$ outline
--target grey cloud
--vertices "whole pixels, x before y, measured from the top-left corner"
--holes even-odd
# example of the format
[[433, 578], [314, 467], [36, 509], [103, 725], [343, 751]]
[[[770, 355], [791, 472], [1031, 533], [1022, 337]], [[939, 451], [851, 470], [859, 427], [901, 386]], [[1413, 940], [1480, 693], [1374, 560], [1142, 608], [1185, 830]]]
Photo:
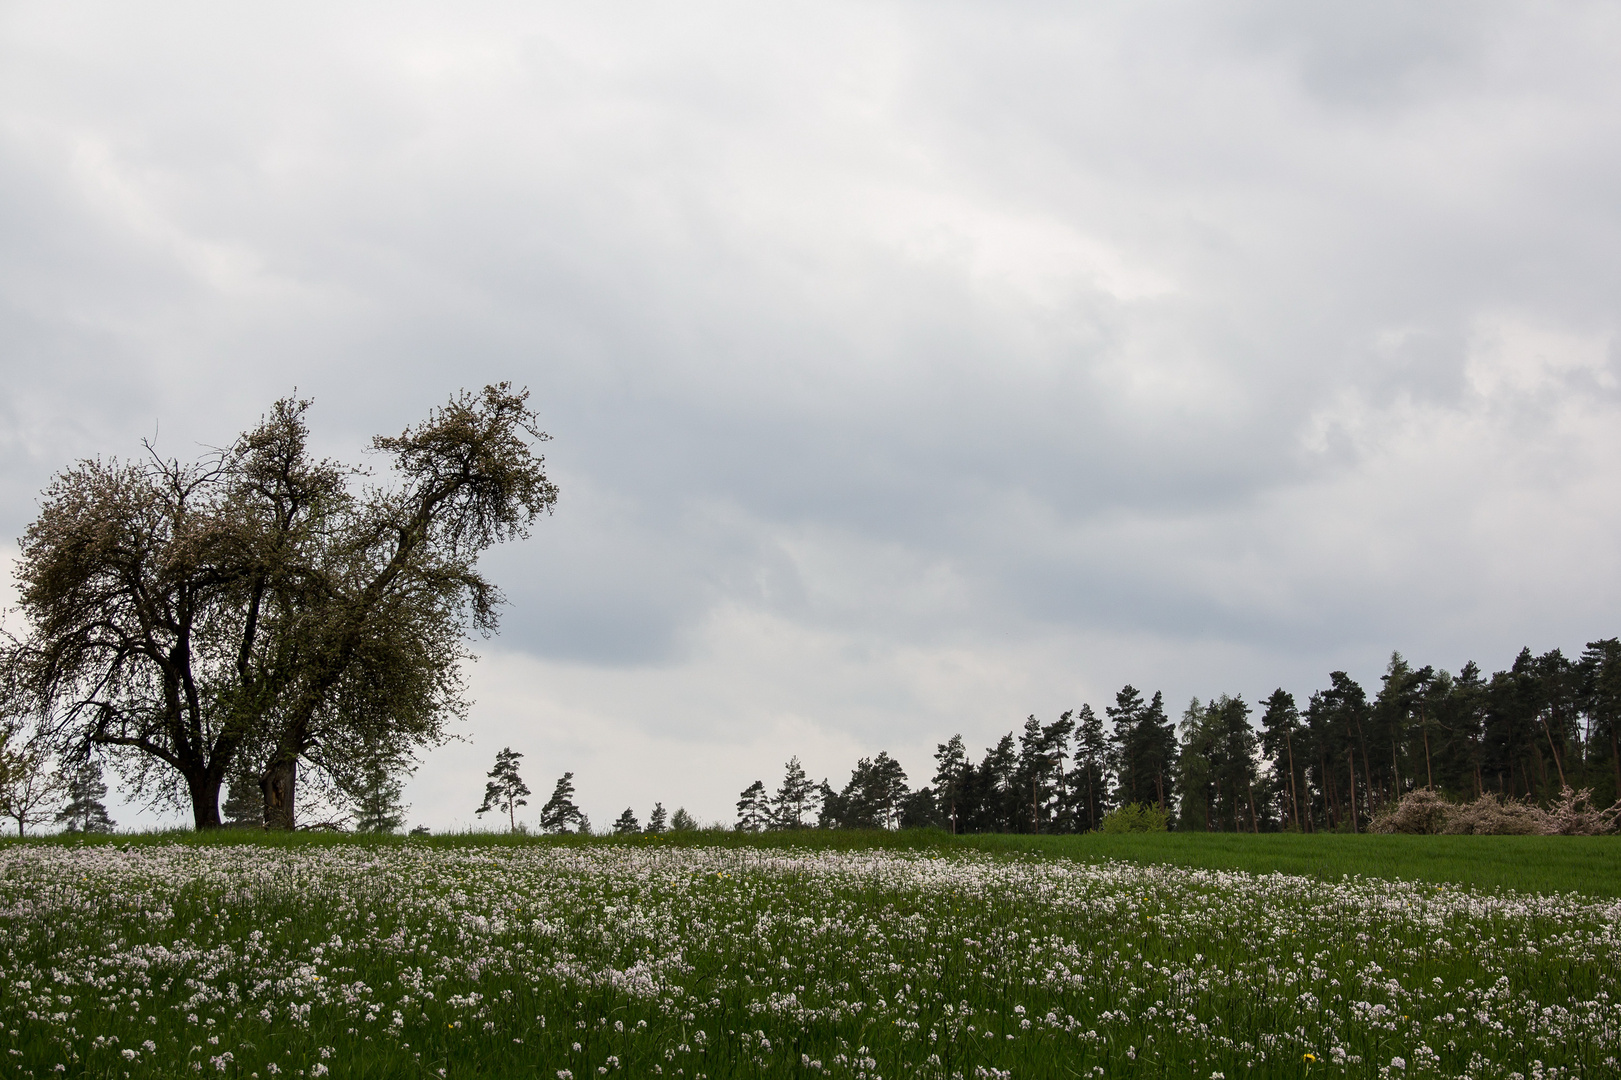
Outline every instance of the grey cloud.
[[[555, 518], [489, 564], [512, 598], [500, 646], [571, 672], [660, 672], [668, 695], [735, 644], [715, 622], [750, 612], [819, 641], [840, 639], [873, 670], [805, 702], [805, 712], [900, 722], [906, 656], [1023, 648], [1032, 688], [1108, 679], [1126, 644], [1077, 660], [1063, 642], [1117, 639], [1159, 662], [1294, 672], [1404, 649], [1487, 656], [1518, 635], [1612, 633], [1614, 461], [1620, 66], [1604, 5], [1160, 5], [633, 7], [613, 15], [545, 5], [282, 7], [273, 12], [16, 5], [0, 27], [0, 316], [8, 392], [0, 418], [7, 534], [19, 532], [48, 473], [83, 453], [128, 453], [157, 426], [170, 453], [226, 439], [293, 386], [314, 397], [322, 451], [352, 458], [372, 432], [398, 430], [457, 387], [505, 378], [534, 387], [564, 495]], [[784, 660], [727, 675], [764, 699]], [[1561, 565], [1531, 576], [1520, 565], [1546, 547]]]

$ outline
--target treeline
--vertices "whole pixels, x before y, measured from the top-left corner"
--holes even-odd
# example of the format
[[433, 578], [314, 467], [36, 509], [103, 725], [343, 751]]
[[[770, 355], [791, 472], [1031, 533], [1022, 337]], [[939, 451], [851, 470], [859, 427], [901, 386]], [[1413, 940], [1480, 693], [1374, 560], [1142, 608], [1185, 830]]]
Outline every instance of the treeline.
[[1592, 641], [1576, 659], [1556, 649], [1539, 656], [1524, 648], [1509, 669], [1486, 678], [1472, 661], [1453, 674], [1430, 666], [1415, 668], [1397, 652], [1373, 695], [1343, 671], [1331, 672], [1328, 686], [1311, 694], [1303, 707], [1281, 687], [1255, 707], [1238, 695], [1191, 701], [1177, 719], [1168, 715], [1160, 692], [1149, 697], [1127, 684], [1101, 716], [1088, 704], [1045, 723], [1030, 715], [1021, 732], [1008, 732], [975, 761], [959, 733], [937, 746], [933, 780], [914, 790], [900, 764], [886, 753], [860, 760], [842, 788], [810, 782], [796, 757], [775, 792], [756, 780], [736, 804], [739, 830], [935, 826], [958, 832], [1083, 832], [1097, 829], [1111, 809], [1135, 805], [1162, 809], [1177, 829], [1218, 831], [1359, 830], [1408, 792], [1423, 789], [1460, 801], [1491, 794], [1547, 805], [1566, 788], [1589, 789], [1600, 806], [1621, 796], [1621, 639]]

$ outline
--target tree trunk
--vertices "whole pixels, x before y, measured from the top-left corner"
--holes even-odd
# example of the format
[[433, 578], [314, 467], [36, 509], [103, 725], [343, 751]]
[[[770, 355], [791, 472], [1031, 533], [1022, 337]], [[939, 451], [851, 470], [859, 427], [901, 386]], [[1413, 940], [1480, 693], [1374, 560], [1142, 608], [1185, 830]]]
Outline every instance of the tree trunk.
[[1433, 791], [1433, 773], [1427, 727], [1423, 732], [1423, 736], [1426, 760], [1427, 788]]
[[1615, 774], [1616, 786], [1614, 793], [1614, 801], [1621, 801], [1621, 742], [1617, 736], [1617, 721], [1612, 717], [1611, 724], [1612, 754], [1612, 762]]
[[260, 784], [264, 799], [264, 812], [265, 828], [273, 830], [293, 830], [295, 822], [294, 794], [296, 779], [296, 758], [288, 760], [273, 762], [261, 779]]
[[1569, 786], [1566, 782], [1560, 755], [1552, 737], [1550, 724], [1548, 722], [1546, 715], [1542, 715], [1542, 723], [1558, 773], [1562, 790]]
[[[1354, 834], [1358, 832], [1358, 827], [1355, 794], [1354, 787], [1355, 783], [1354, 764], [1354, 755], [1352, 749], [1347, 749], [1348, 761], [1350, 812], [1350, 820]], [[1365, 758], [1365, 772], [1366, 770], [1366, 756]]]
[[1328, 766], [1328, 758], [1323, 756], [1321, 766], [1321, 774], [1323, 781], [1323, 786], [1325, 819], [1331, 832], [1337, 827], [1339, 815], [1339, 800], [1336, 783], [1331, 771]]
[[1300, 815], [1299, 802], [1296, 784], [1296, 769], [1292, 752], [1292, 734], [1285, 728], [1286, 742], [1290, 772], [1290, 793], [1293, 812], [1292, 822], [1297, 830], [1304, 831], [1300, 821]]
[[222, 823], [219, 811], [219, 796], [222, 780], [206, 773], [200, 776], [190, 776], [186, 777], [194, 815], [194, 828], [198, 831], [221, 828]]

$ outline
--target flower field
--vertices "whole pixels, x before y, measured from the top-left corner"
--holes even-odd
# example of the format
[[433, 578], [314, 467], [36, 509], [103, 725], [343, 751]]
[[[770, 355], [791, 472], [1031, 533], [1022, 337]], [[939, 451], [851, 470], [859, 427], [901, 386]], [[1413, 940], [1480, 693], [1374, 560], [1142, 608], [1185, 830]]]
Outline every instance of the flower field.
[[0, 1076], [459, 1077], [732, 1076], [933, 1077], [1521, 1077], [1621, 1077], [1621, 904], [1354, 878], [1340, 881], [977, 853], [672, 846], [652, 841], [618, 845], [200, 844], [0, 845]]

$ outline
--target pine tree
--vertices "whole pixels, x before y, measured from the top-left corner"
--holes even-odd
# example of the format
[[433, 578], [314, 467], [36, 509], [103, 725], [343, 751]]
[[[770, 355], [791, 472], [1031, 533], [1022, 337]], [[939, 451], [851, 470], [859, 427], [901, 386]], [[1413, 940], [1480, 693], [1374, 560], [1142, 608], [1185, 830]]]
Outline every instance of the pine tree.
[[1444, 671], [1438, 671], [1430, 687], [1424, 704], [1425, 716], [1434, 729], [1430, 746], [1437, 787], [1450, 796], [1465, 801], [1475, 800], [1483, 791], [1481, 769], [1481, 727], [1484, 699], [1484, 684], [1477, 664], [1468, 661], [1455, 677]]
[[1195, 696], [1184, 711], [1180, 726], [1181, 734], [1175, 786], [1180, 813], [1179, 831], [1213, 831], [1216, 827], [1216, 789], [1214, 781], [1213, 742], [1209, 711]]
[[873, 788], [875, 796], [872, 800], [880, 816], [880, 820], [885, 828], [897, 828], [900, 824], [902, 806], [908, 795], [907, 776], [899, 762], [889, 756], [886, 751], [881, 751], [873, 763]]
[[763, 781], [757, 780], [742, 792], [737, 804], [737, 815], [736, 830], [742, 832], [757, 832], [767, 827], [771, 821], [771, 809]]
[[905, 795], [898, 808], [898, 826], [903, 829], [918, 828], [939, 828], [943, 823], [937, 795], [930, 787], [925, 786]]
[[900, 823], [903, 805], [908, 796], [907, 777], [899, 763], [885, 752], [880, 752], [875, 759], [863, 758], [859, 760], [843, 790], [835, 793], [824, 779], [821, 787], [822, 811], [819, 821], [820, 827], [855, 828], [896, 828]]
[[559, 834], [568, 832], [573, 825], [578, 830], [589, 830], [588, 819], [573, 802], [574, 788], [572, 770], [559, 778], [549, 799], [541, 810], [540, 825], [548, 833]]
[[938, 766], [933, 782], [940, 802], [941, 817], [948, 822], [951, 831], [954, 835], [963, 831], [959, 805], [964, 792], [964, 782], [970, 767], [961, 733], [954, 735], [947, 743], [937, 744], [936, 758]]
[[657, 802], [650, 814], [646, 831], [650, 835], [658, 835], [667, 831], [669, 827], [666, 812], [662, 803]]
[[1305, 745], [1299, 745], [1302, 734], [1299, 712], [1293, 695], [1279, 687], [1267, 698], [1261, 722], [1263, 732], [1261, 744], [1263, 754], [1271, 765], [1275, 792], [1287, 827], [1297, 830], [1309, 830], [1310, 818], [1302, 815], [1304, 776], [1303, 768], [1308, 758], [1303, 752]]
[[221, 808], [222, 819], [228, 825], [241, 828], [264, 827], [264, 800], [258, 777], [244, 754], [236, 762], [228, 781], [227, 794]]
[[1259, 833], [1259, 812], [1255, 797], [1255, 788], [1258, 778], [1256, 763], [1257, 741], [1249, 719], [1252, 710], [1242, 697], [1223, 694], [1210, 704], [1209, 710], [1217, 754], [1214, 780], [1221, 797], [1223, 826]]
[[1009, 732], [1000, 739], [995, 747], [988, 748], [978, 768], [983, 789], [983, 806], [980, 829], [993, 832], [1016, 832], [1020, 808], [1023, 802], [1017, 780], [1017, 758], [1013, 733]]
[[798, 758], [794, 756], [785, 764], [785, 776], [776, 794], [771, 801], [771, 827], [779, 829], [798, 829], [805, 827], [804, 816], [815, 811], [816, 785], [809, 780]]
[[1165, 714], [1162, 695], [1157, 691], [1148, 703], [1143, 702], [1140, 692], [1128, 684], [1116, 695], [1116, 706], [1105, 709], [1114, 725], [1111, 735], [1112, 763], [1118, 782], [1117, 802], [1121, 805], [1134, 803], [1151, 804], [1168, 809], [1171, 784], [1170, 773], [1179, 756], [1175, 725]]
[[518, 772], [517, 761], [524, 755], [507, 747], [498, 752], [495, 764], [490, 773], [483, 802], [476, 812], [479, 816], [488, 811], [505, 809], [509, 816], [510, 831], [516, 833], [515, 807], [528, 804], [523, 797], [531, 793]]
[[1074, 728], [1073, 712], [1065, 712], [1051, 724], [1041, 725], [1033, 714], [1029, 716], [1019, 742], [1020, 746], [1015, 786], [1019, 796], [1019, 807], [1015, 822], [1020, 831], [1043, 832], [1064, 831], [1065, 787], [1064, 759], [1068, 756], [1069, 737]]
[[613, 825], [613, 835], [635, 835], [641, 831], [640, 825], [631, 808], [627, 807]]
[[1043, 804], [1045, 800], [1044, 781], [1050, 768], [1046, 745], [1041, 726], [1034, 714], [1029, 714], [1019, 741], [1019, 752], [1013, 787], [1016, 794], [1017, 810], [1012, 822], [1015, 832], [1039, 832]]
[[1330, 672], [1330, 688], [1313, 693], [1304, 714], [1311, 744], [1311, 764], [1308, 769], [1308, 776], [1321, 804], [1313, 809], [1327, 827], [1360, 831], [1362, 822], [1369, 816], [1369, 793], [1374, 790], [1365, 737], [1368, 709], [1365, 690], [1343, 671]]
[[1070, 789], [1074, 779], [1073, 769], [1066, 772], [1064, 761], [1070, 756], [1070, 739], [1075, 730], [1076, 713], [1072, 710], [1062, 713], [1056, 721], [1043, 726], [1043, 753], [1049, 764], [1050, 792], [1046, 801], [1046, 812], [1049, 816], [1051, 832], [1073, 832], [1074, 828], [1072, 809], [1073, 797]]
[[1146, 709], [1140, 693], [1134, 686], [1127, 684], [1116, 694], [1116, 704], [1105, 709], [1112, 726], [1109, 738], [1110, 746], [1111, 770], [1117, 778], [1118, 790], [1115, 801], [1117, 805], [1123, 806], [1152, 801], [1151, 779], [1145, 777], [1143, 764], [1139, 759], [1139, 729]]
[[678, 807], [671, 818], [670, 825], [671, 832], [682, 832], [693, 831], [699, 828], [699, 822], [683, 807]]
[[66, 826], [64, 831], [71, 833], [110, 833], [116, 828], [102, 800], [108, 792], [99, 762], [86, 755], [62, 769], [60, 778], [67, 802], [55, 816], [55, 821]]
[[401, 801], [403, 781], [382, 756], [371, 756], [362, 768], [351, 796], [356, 810], [355, 830], [370, 833], [393, 833], [403, 825], [407, 808]]
[[1096, 830], [1109, 807], [1108, 745], [1102, 720], [1089, 705], [1083, 704], [1077, 714], [1074, 758], [1077, 775], [1072, 780], [1072, 790], [1079, 807], [1075, 814], [1075, 829]]
[[1602, 783], [1595, 786], [1603, 796], [1600, 803], [1621, 801], [1621, 639], [1611, 638], [1588, 643], [1581, 659], [1583, 711], [1590, 723], [1589, 751], [1597, 763], [1608, 762], [1608, 791]]

